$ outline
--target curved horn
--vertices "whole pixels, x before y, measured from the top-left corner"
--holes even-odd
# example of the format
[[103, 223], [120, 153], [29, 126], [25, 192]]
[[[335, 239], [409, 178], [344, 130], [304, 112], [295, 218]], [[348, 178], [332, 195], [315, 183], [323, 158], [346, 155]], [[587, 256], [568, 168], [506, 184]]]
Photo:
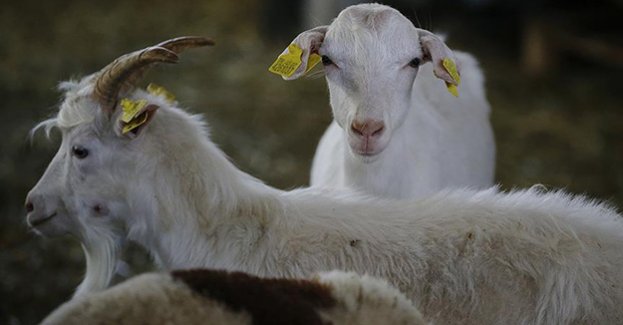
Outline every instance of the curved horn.
[[[185, 36], [168, 40], [160, 43], [154, 46], [155, 47], [163, 48], [171, 51], [177, 54], [179, 54], [185, 50], [191, 48], [206, 46], [215, 44], [213, 40], [203, 37], [189, 36]], [[144, 66], [146, 67], [139, 68], [128, 77], [125, 84], [132, 86], [138, 81], [150, 66]]]
[[161, 43], [155, 46], [150, 47], [121, 56], [101, 70], [96, 77], [93, 96], [102, 104], [105, 109], [113, 110], [118, 95], [124, 87], [131, 88], [147, 69], [157, 63], [175, 63], [179, 60], [177, 54], [188, 48], [198, 47], [215, 44], [212, 40], [201, 37], [179, 37]]
[[178, 56], [173, 52], [164, 48], [152, 47], [124, 55], [118, 58], [100, 71], [95, 81], [94, 94], [95, 98], [106, 108], [112, 110], [114, 104], [117, 96], [125, 82], [136, 71], [148, 65], [158, 62], [162, 62], [173, 63], [177, 62]]
[[174, 52], [178, 54], [187, 49], [192, 48], [206, 46], [211, 46], [215, 44], [214, 40], [202, 37], [198, 37], [189, 36], [185, 37], [180, 37], [165, 41], [155, 46], [165, 48]]

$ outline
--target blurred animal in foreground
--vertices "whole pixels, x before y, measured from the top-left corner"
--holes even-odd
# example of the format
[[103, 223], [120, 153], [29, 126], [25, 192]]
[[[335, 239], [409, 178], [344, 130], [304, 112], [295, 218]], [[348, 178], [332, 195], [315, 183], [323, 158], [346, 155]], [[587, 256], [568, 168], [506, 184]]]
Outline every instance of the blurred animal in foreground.
[[439, 323], [489, 324], [548, 323], [622, 323], [623, 294], [623, 225], [621, 216], [608, 206], [580, 197], [533, 189], [500, 194], [495, 188], [483, 191], [449, 190], [415, 201], [396, 201], [370, 197], [346, 190], [309, 188], [290, 191], [275, 190], [236, 168], [210, 139], [203, 120], [177, 107], [175, 102], [157, 92], [146, 92], [134, 86], [141, 73], [156, 62], [177, 62], [177, 53], [186, 48], [211, 44], [205, 38], [189, 37], [172, 40], [121, 57], [102, 70], [79, 81], [62, 84], [65, 96], [57, 116], [41, 124], [49, 129], [55, 127], [62, 133], [61, 147], [38, 183], [27, 197], [28, 225], [43, 235], [72, 234], [82, 242], [87, 260], [87, 273], [74, 299], [107, 288], [124, 242], [133, 241], [144, 247], [163, 269], [205, 268], [241, 271], [268, 277], [303, 278], [317, 272], [338, 269], [383, 278], [402, 291], [429, 320]]
[[379, 279], [336, 271], [320, 274], [307, 280], [293, 279], [264, 279], [237, 272], [199, 270], [175, 271], [169, 274], [147, 274], [136, 277], [109, 289], [73, 300], [61, 306], [44, 320], [42, 324], [80, 325], [85, 324], [254, 324], [337, 324], [389, 324], [422, 325], [426, 324], [414, 305], [400, 292]]

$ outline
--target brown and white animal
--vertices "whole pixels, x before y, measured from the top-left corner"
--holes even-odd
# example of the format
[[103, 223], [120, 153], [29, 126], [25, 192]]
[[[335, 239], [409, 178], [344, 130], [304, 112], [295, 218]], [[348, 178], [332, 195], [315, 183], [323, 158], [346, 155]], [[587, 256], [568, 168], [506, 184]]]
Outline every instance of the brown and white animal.
[[[417, 28], [397, 10], [381, 4], [359, 4], [344, 9], [330, 25], [318, 27], [302, 32], [291, 42], [303, 50], [301, 65], [288, 80], [302, 76], [308, 68], [308, 60], [311, 53], [321, 55], [334, 119], [321, 139], [315, 154], [311, 172], [311, 186], [344, 187], [387, 198], [421, 198], [446, 188], [487, 188], [493, 185], [495, 158], [495, 146], [489, 118], [490, 107], [485, 95], [483, 74], [476, 60], [467, 53], [450, 50], [440, 37], [428, 31]], [[460, 69], [461, 80], [458, 99], [448, 92], [444, 83], [457, 84], [441, 63], [446, 58], [456, 61]]]
[[[404, 202], [374, 198], [346, 190], [304, 189], [281, 192], [238, 170], [209, 138], [207, 128], [200, 117], [191, 115], [163, 98], [130, 86], [152, 62], [174, 62], [182, 48], [209, 43], [201, 38], [181, 38], [121, 57], [103, 70], [78, 81], [61, 84], [65, 94], [57, 116], [42, 125], [57, 128], [63, 133], [61, 147], [37, 185], [32, 189], [27, 198], [28, 224], [42, 235], [72, 234], [82, 241], [87, 258], [87, 275], [75, 294], [79, 296], [107, 288], [122, 244], [132, 240], [147, 249], [163, 269], [208, 268], [247, 272], [258, 276], [304, 278], [316, 272], [338, 269], [383, 278], [406, 294], [423, 314], [436, 323], [492, 324], [571, 323], [585, 322], [599, 324], [623, 322], [623, 253], [623, 222], [616, 210], [594, 201], [557, 192], [545, 192], [533, 189], [500, 194], [496, 189], [477, 192], [464, 190], [444, 191], [424, 199]], [[119, 102], [122, 98], [145, 101], [139, 127], [125, 134]]]
[[340, 324], [387, 324], [422, 325], [426, 323], [414, 305], [400, 292], [383, 281], [372, 277], [335, 271], [319, 274], [309, 279], [269, 279], [252, 276], [245, 273], [197, 269], [158, 274], [152, 273], [138, 276], [104, 291], [88, 295], [68, 302], [61, 306], [45, 319], [42, 324], [84, 325], [83, 324], [209, 324], [235, 325], [252, 324], [258, 325], [297, 324], [301, 325]]

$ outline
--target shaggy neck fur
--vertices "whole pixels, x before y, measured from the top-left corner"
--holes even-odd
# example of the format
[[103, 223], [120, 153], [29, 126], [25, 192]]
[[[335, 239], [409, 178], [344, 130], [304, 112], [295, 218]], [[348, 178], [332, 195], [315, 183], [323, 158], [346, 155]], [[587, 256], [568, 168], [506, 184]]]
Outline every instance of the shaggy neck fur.
[[[172, 153], [161, 156], [154, 166], [150, 179], [155, 182], [153, 194], [148, 192], [147, 196], [155, 196], [155, 201], [145, 197], [137, 198], [138, 202], [150, 202], [150, 208], [139, 213], [145, 216], [145, 222], [129, 223], [129, 239], [139, 242], [151, 251], [158, 262], [166, 269], [209, 266], [223, 268], [232, 268], [234, 261], [222, 261], [227, 256], [219, 256], [220, 249], [229, 251], [239, 245], [241, 250], [254, 244], [255, 238], [245, 235], [259, 233], [259, 229], [266, 221], [267, 211], [272, 211], [279, 202], [273, 197], [280, 192], [270, 188], [254, 178], [237, 169], [215, 145], [209, 141], [205, 126], [197, 116], [190, 116], [175, 108], [161, 108], [148, 131], [149, 135], [162, 140], [158, 143], [160, 152]], [[234, 236], [240, 235], [240, 242], [226, 238], [222, 238], [222, 234]], [[228, 241], [227, 248], [221, 247], [223, 239]], [[144, 194], [140, 190], [136, 193]]]

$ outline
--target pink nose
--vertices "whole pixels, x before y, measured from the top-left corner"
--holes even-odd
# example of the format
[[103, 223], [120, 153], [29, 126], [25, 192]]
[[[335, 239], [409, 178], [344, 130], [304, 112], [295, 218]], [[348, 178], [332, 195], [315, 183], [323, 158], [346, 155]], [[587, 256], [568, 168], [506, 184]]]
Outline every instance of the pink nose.
[[381, 135], [384, 129], [384, 125], [383, 121], [374, 120], [370, 119], [366, 119], [362, 121], [354, 120], [351, 126], [352, 132], [358, 136], [367, 137], [377, 137]]

